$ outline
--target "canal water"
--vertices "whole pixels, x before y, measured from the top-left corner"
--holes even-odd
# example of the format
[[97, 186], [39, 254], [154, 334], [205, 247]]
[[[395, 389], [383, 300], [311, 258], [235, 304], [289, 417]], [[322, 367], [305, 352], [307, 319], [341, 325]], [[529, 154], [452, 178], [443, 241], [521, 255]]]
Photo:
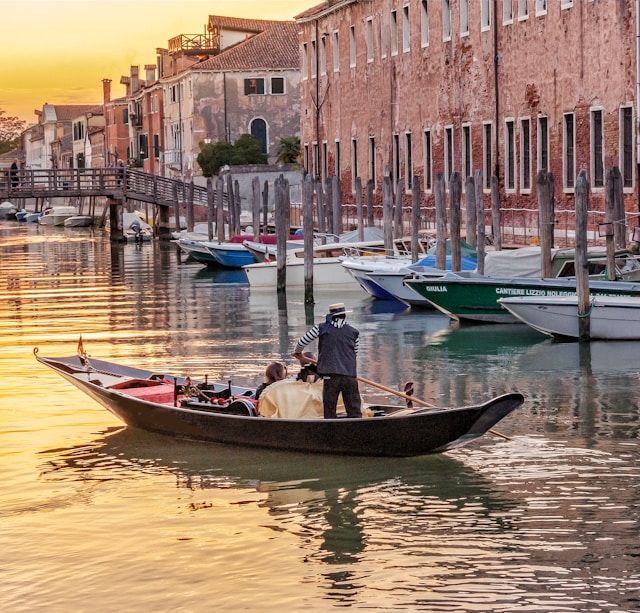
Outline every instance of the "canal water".
[[[305, 311], [301, 294], [291, 293], [280, 304], [272, 292], [250, 292], [237, 273], [216, 272], [179, 260], [173, 245], [111, 246], [100, 232], [56, 229], [2, 222], [0, 234], [0, 611], [324, 611], [342, 609], [379, 611], [640, 611], [640, 346], [636, 343], [556, 344], [518, 325], [455, 328], [438, 314], [372, 301], [359, 292], [319, 292], [315, 313]], [[515, 389], [526, 395], [526, 404], [497, 426], [511, 441], [490, 437], [448, 454], [407, 459], [378, 459], [314, 456], [187, 442], [126, 428], [97, 404], [33, 360], [34, 346], [45, 356], [74, 355], [80, 333], [89, 355], [167, 372], [201, 375], [256, 386], [267, 363], [282, 359], [295, 368], [289, 356], [296, 339], [336, 301], [346, 301], [361, 335], [360, 374], [393, 387], [414, 380], [417, 395], [440, 405], [471, 403]]]

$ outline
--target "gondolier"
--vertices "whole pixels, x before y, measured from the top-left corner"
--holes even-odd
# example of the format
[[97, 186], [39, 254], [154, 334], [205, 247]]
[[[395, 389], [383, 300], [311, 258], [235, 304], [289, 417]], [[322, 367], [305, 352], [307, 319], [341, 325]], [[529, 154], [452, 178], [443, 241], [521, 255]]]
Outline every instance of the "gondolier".
[[359, 344], [359, 331], [346, 322], [346, 309], [343, 303], [329, 305], [329, 311], [324, 322], [313, 327], [302, 336], [297, 343], [293, 355], [300, 360], [305, 347], [318, 338], [318, 374], [324, 379], [323, 392], [324, 418], [329, 419], [336, 418], [336, 409], [338, 397], [341, 392], [348, 417], [361, 417], [361, 402], [357, 378], [357, 356]]

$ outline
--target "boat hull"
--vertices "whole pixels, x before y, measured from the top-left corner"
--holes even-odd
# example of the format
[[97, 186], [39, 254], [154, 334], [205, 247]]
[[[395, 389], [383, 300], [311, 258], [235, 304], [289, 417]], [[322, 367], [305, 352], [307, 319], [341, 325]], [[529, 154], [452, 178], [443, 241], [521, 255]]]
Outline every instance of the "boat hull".
[[[524, 398], [519, 394], [507, 394], [480, 405], [470, 407], [415, 411], [408, 415], [365, 418], [311, 419], [277, 419], [232, 415], [172, 406], [142, 400], [90, 382], [93, 373], [83, 370], [78, 358], [36, 358], [48, 366], [103, 406], [129, 426], [183, 438], [246, 446], [271, 448], [283, 450], [346, 455], [405, 457], [445, 451], [468, 443], [482, 436], [500, 420], [522, 404]], [[151, 378], [151, 372], [128, 368], [108, 362], [91, 360], [95, 373], [116, 372], [138, 378]]]
[[247, 249], [244, 245], [235, 243], [227, 244], [215, 244], [207, 242], [204, 246], [217, 264], [223, 267], [238, 269], [256, 262], [253, 253]]
[[[355, 288], [359, 287], [358, 282], [344, 269], [339, 258], [327, 258], [314, 261], [313, 269], [314, 279], [314, 287], [321, 287], [340, 289]], [[273, 262], [249, 265], [243, 268], [247, 274], [251, 289], [275, 289], [277, 285], [277, 264]], [[287, 288], [304, 287], [304, 265], [302, 261], [294, 263], [288, 262], [286, 268], [286, 280]]]
[[[523, 297], [500, 299], [502, 306], [527, 325], [545, 334], [555, 337], [576, 339], [580, 337], [579, 328], [578, 303], [577, 296], [564, 297], [531, 298]], [[590, 338], [594, 340], [640, 340], [640, 298], [594, 296], [591, 301], [590, 312]]]
[[[404, 281], [412, 288], [441, 311], [454, 320], [465, 321], [503, 323], [518, 323], [518, 319], [498, 303], [498, 299], [513, 296], [571, 296], [576, 294], [576, 286], [575, 279], [564, 278], [552, 279], [512, 278], [467, 277], [449, 274], [439, 279], [420, 280], [416, 279]], [[629, 296], [640, 296], [640, 284], [598, 281], [590, 284], [591, 291], [594, 295]]]
[[402, 283], [407, 275], [407, 272], [397, 272], [393, 273], [389, 272], [381, 273], [372, 272], [367, 275], [368, 279], [382, 289], [391, 295], [396, 299], [412, 306], [418, 306], [424, 308], [433, 308], [431, 303], [412, 289]]

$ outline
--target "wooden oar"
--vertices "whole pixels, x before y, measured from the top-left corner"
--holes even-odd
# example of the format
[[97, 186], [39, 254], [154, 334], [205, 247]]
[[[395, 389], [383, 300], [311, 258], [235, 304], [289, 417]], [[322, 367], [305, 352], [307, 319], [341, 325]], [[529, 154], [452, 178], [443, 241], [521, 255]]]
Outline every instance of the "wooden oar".
[[[402, 398], [427, 408], [437, 409], [438, 408], [434, 405], [416, 397], [413, 395], [409, 395], [399, 391], [366, 378], [358, 376], [355, 377], [360, 382], [371, 387], [373, 387]], [[513, 439], [493, 429], [489, 429], [488, 432], [505, 440], [510, 441]], [[317, 361], [305, 357], [305, 360], [309, 363], [317, 365]]]

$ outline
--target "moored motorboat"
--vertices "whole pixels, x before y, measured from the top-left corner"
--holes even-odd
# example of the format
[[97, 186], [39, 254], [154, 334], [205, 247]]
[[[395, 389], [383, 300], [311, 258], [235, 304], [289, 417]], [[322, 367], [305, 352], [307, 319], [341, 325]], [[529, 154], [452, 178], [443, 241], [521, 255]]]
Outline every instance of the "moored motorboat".
[[93, 225], [94, 220], [93, 216], [87, 215], [75, 215], [64, 220], [63, 227], [89, 227]]
[[[580, 335], [580, 317], [578, 313], [578, 296], [519, 296], [499, 299], [498, 302], [513, 315], [532, 328], [553, 337], [578, 339]], [[588, 314], [590, 321], [590, 338], [596, 340], [640, 340], [640, 296], [604, 296], [596, 295], [591, 298]]]
[[8, 201], [3, 201], [5, 202], [0, 203], [0, 220], [16, 220], [16, 213], [17, 209], [12, 203]]
[[17, 221], [22, 222], [26, 222], [27, 218], [27, 216], [31, 213], [25, 209], [21, 210], [16, 212], [15, 214]]
[[65, 220], [78, 214], [74, 206], [56, 206], [45, 209], [42, 214], [38, 219], [38, 223], [41, 225], [52, 226], [62, 226]]
[[52, 369], [130, 426], [177, 437], [239, 445], [318, 453], [372, 456], [412, 456], [445, 451], [464, 445], [482, 436], [498, 422], [522, 404], [525, 398], [519, 393], [506, 394], [475, 406], [434, 409], [409, 409], [403, 406], [374, 405], [369, 407], [373, 416], [365, 418], [308, 419], [274, 418], [257, 415], [251, 400], [253, 390], [224, 383], [199, 385], [204, 400], [181, 394], [186, 379], [92, 359], [90, 364], [85, 357], [46, 358], [38, 356], [34, 349], [38, 361]]
[[38, 223], [39, 220], [42, 214], [43, 213], [37, 212], [31, 212], [33, 213], [28, 213], [25, 218], [26, 223]]

